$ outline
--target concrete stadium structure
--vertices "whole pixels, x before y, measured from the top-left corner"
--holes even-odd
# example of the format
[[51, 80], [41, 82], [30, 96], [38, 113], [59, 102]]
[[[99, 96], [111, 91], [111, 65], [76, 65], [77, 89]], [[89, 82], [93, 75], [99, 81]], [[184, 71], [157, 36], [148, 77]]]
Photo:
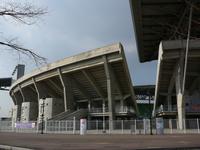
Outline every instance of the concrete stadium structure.
[[179, 128], [183, 130], [185, 117], [200, 117], [200, 84], [199, 80], [200, 78], [200, 42], [198, 36], [200, 35], [199, 28], [199, 24], [197, 21], [200, 16], [199, 5], [200, 7], [200, 2], [195, 0], [154, 0], [130, 0], [130, 2], [132, 13], [139, 56], [141, 62], [145, 62], [158, 59], [157, 77], [155, 93], [154, 115], [169, 118], [178, 118], [179, 122]]
[[41, 116], [44, 114], [45, 120], [60, 120], [69, 119], [86, 117], [91, 120], [96, 119], [104, 119], [108, 120], [123, 119], [130, 119], [134, 117], [138, 114], [137, 106], [130, 76], [123, 48], [121, 44], [112, 45], [86, 52], [49, 64], [30, 73], [20, 78], [11, 85], [10, 94], [15, 105], [13, 121], [19, 120], [25, 122], [33, 120], [41, 120]]

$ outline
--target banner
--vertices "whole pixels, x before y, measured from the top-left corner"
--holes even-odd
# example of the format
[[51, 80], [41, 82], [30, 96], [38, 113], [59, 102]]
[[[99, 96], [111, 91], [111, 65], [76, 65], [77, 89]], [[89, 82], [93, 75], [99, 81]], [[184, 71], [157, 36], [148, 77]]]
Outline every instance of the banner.
[[15, 128], [26, 129], [36, 128], [35, 127], [35, 123], [15, 123]]

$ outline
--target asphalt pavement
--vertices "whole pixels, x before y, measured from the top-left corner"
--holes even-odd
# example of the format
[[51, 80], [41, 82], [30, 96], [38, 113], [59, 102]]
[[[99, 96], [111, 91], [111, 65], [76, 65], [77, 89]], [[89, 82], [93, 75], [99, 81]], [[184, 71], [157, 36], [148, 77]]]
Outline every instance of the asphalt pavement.
[[200, 134], [193, 134], [187, 135], [189, 134], [171, 135], [106, 135], [108, 134], [102, 135], [82, 135], [84, 136], [76, 135], [54, 134], [46, 134], [40, 135], [42, 134], [20, 133], [0, 133], [0, 145], [6, 146], [10, 146], [32, 149], [63, 150], [123, 150], [146, 149], [186, 149], [200, 149]]

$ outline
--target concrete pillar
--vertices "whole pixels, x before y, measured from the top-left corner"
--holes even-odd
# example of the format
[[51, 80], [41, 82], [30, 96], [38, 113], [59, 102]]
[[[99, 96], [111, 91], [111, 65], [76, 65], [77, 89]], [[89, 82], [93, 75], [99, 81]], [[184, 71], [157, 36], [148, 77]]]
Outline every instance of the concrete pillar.
[[21, 121], [18, 119], [20, 118], [21, 110], [21, 106], [19, 105], [14, 105], [14, 107], [12, 109], [12, 127], [14, 127], [14, 125], [17, 121]]
[[[172, 96], [168, 96], [167, 98], [167, 102], [168, 104], [167, 103], [168, 107], [168, 111], [172, 111]], [[169, 94], [169, 93], [168, 92], [168, 94]]]
[[114, 120], [115, 116], [114, 118], [115, 115], [114, 114], [115, 112], [114, 111], [114, 107], [113, 92], [112, 81], [109, 79], [107, 79], [107, 86], [108, 100], [108, 104], [109, 116], [109, 120]]
[[177, 96], [177, 103], [178, 117], [179, 129], [182, 130], [184, 129], [184, 125], [185, 115], [185, 101], [184, 97], [182, 93], [179, 93]]
[[21, 115], [20, 119], [22, 122], [35, 121], [37, 120], [38, 112], [38, 106], [37, 99], [37, 95], [31, 91], [31, 90], [27, 88], [23, 88], [19, 85], [18, 85], [23, 101], [21, 105]]
[[107, 80], [107, 93], [108, 103], [109, 119], [109, 129], [112, 130], [113, 128], [113, 120], [115, 120], [115, 106], [114, 101], [115, 103], [113, 96], [113, 92], [114, 88], [113, 83], [113, 78], [112, 80], [111, 75], [110, 67], [109, 65], [106, 57], [103, 57], [104, 63], [104, 67]]
[[124, 110], [124, 100], [125, 99], [121, 98], [120, 103], [120, 111], [123, 112]]
[[[63, 112], [64, 111], [63, 104], [63, 100], [58, 98], [46, 98], [44, 102], [44, 120], [46, 120], [50, 119], [56, 115], [57, 115]], [[43, 99], [40, 99], [39, 102], [39, 113], [38, 117], [39, 115], [38, 121], [41, 122], [42, 122], [43, 105]]]
[[179, 129], [182, 130], [184, 129], [185, 112], [185, 102], [184, 95], [182, 87], [183, 81], [183, 69], [184, 71], [183, 64], [184, 60], [183, 57], [183, 53], [181, 53], [179, 62], [177, 70], [176, 79], [175, 85], [176, 87], [176, 93], [177, 103], [178, 119]]
[[23, 102], [21, 108], [21, 122], [23, 122], [36, 121], [38, 116], [38, 104], [35, 102]]
[[22, 97], [22, 101], [25, 102], [26, 100], [24, 94], [20, 85], [18, 85], [19, 90]]
[[33, 84], [37, 94], [38, 109], [38, 120], [39, 122], [40, 114], [40, 108], [41, 110], [40, 105], [40, 99], [46, 98], [47, 97], [47, 93], [44, 89], [40, 84], [36, 82], [34, 78], [32, 78]]
[[60, 69], [59, 67], [58, 72], [61, 83], [63, 87], [64, 104], [65, 111], [72, 110], [76, 109], [73, 107], [75, 107], [74, 104], [72, 87], [72, 83], [71, 79], [63, 75]]

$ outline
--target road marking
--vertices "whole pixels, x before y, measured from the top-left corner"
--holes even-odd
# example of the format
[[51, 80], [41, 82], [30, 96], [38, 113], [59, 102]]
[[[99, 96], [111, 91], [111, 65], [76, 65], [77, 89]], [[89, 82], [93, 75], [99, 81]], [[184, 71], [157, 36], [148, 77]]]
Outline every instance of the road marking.
[[11, 150], [31, 150], [33, 149], [19, 147], [12, 146], [4, 145], [0, 145], [0, 149]]

